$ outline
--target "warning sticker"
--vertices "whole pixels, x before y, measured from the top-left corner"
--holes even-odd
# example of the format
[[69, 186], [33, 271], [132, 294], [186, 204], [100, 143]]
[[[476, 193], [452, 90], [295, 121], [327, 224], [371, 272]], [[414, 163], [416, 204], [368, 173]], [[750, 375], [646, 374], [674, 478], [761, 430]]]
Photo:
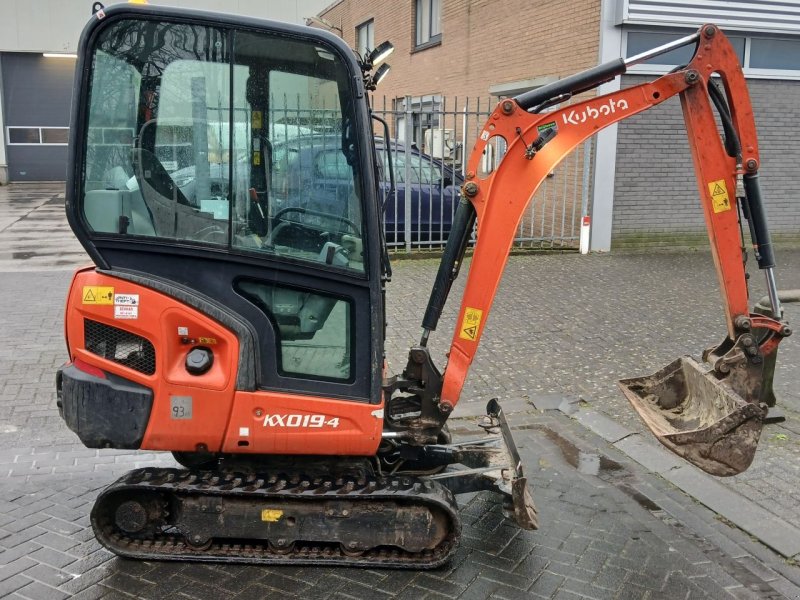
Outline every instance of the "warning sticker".
[[261, 129], [263, 125], [262, 112], [260, 111], [252, 111], [252, 129]]
[[482, 317], [482, 310], [470, 307], [466, 307], [464, 316], [459, 333], [460, 338], [472, 341], [476, 341], [479, 330]]
[[139, 294], [114, 294], [114, 305], [120, 305], [139, 306]]
[[122, 305], [114, 305], [114, 319], [138, 319], [138, 306]]
[[283, 514], [283, 510], [271, 509], [263, 509], [261, 512], [261, 520], [264, 522], [277, 522], [281, 518]]
[[99, 305], [112, 305], [114, 297], [114, 287], [98, 286], [84, 286], [82, 293], [82, 304]]
[[713, 181], [708, 183], [709, 192], [712, 200], [712, 206], [714, 213], [720, 213], [731, 209], [732, 205], [729, 197], [725, 180], [721, 180]]

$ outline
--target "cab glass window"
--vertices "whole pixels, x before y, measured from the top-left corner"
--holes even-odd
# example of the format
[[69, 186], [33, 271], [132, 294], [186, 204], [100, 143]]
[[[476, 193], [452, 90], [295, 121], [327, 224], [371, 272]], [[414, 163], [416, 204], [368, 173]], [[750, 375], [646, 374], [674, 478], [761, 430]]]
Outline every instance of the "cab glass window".
[[249, 192], [235, 212], [235, 228], [247, 234], [234, 237], [233, 244], [238, 247], [341, 268], [363, 271], [361, 193], [358, 183], [358, 158], [352, 123], [353, 115], [352, 99], [348, 94], [347, 74], [331, 52], [320, 46], [292, 40], [270, 40], [261, 35], [237, 31], [235, 38], [235, 62], [249, 66], [245, 86], [234, 86], [234, 108], [248, 118], [248, 138], [236, 142], [237, 149], [243, 143], [251, 149], [248, 161], [237, 161], [235, 181], [249, 181]]
[[283, 376], [342, 381], [352, 381], [353, 366], [350, 349], [353, 332], [352, 325], [352, 303], [346, 299], [319, 292], [283, 286], [268, 282], [244, 279], [237, 282], [235, 290], [265, 312], [275, 328], [276, 337], [278, 370]]
[[103, 29], [94, 53], [84, 159], [82, 209], [91, 233], [208, 246], [363, 273], [361, 193], [359, 183], [357, 144], [353, 128], [354, 109], [347, 69], [333, 52], [317, 44], [266, 33], [239, 32], [211, 26], [122, 20]]

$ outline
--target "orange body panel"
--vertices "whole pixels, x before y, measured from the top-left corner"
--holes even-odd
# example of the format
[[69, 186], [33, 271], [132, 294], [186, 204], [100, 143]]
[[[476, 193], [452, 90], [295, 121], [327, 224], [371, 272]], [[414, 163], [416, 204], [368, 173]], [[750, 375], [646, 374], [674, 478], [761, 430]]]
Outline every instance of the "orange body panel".
[[[653, 81], [570, 105], [555, 111], [541, 114], [529, 114], [512, 100], [501, 101], [488, 120], [470, 156], [466, 175], [468, 181], [477, 184], [477, 193], [469, 197], [477, 213], [477, 240], [444, 376], [441, 402], [452, 407], [458, 402], [469, 367], [474, 357], [498, 287], [519, 222], [532, 196], [547, 176], [574, 148], [602, 129], [654, 106], [677, 94], [681, 95], [703, 207], [725, 306], [729, 333], [733, 333], [733, 320], [739, 315], [748, 315], [748, 295], [740, 251], [741, 243], [738, 227], [735, 193], [736, 161], [726, 154], [721, 142], [707, 95], [706, 84], [712, 73], [719, 73], [731, 99], [731, 110], [743, 149], [744, 159], [757, 158], [757, 145], [752, 110], [745, 81], [735, 53], [724, 35], [714, 26], [715, 35], [709, 38], [704, 33], [695, 57], [686, 68]], [[496, 135], [505, 139], [507, 151], [495, 171], [482, 178], [480, 172], [484, 151]], [[729, 210], [715, 211], [708, 183], [719, 180], [726, 181], [731, 205]], [[557, 128], [557, 135], [531, 159], [526, 156], [526, 146], [538, 138], [540, 130], [552, 124]], [[698, 78], [692, 85], [687, 78], [688, 70], [698, 71]]]
[[[140, 285], [99, 273], [92, 269], [82, 269], [75, 273], [68, 297], [65, 324], [70, 357], [147, 387], [153, 391], [154, 402], [141, 448], [151, 450], [229, 452], [302, 454], [338, 454], [373, 455], [381, 439], [383, 405], [269, 392], [237, 392], [235, 387], [238, 364], [239, 343], [234, 333], [209, 317], [169, 296]], [[85, 318], [128, 331], [149, 340], [155, 346], [156, 362], [155, 374], [147, 375], [86, 350], [84, 327]], [[184, 366], [186, 354], [195, 346], [205, 346], [214, 352], [214, 364], [208, 372], [199, 376], [188, 373]], [[271, 426], [255, 416], [256, 408], [273, 414], [301, 415], [299, 423], [294, 416], [287, 427]], [[192, 418], [176, 418], [171, 399], [175, 396], [191, 398]], [[242, 427], [250, 427], [250, 435], [242, 437]], [[317, 425], [319, 419], [313, 415], [325, 415], [322, 427]], [[304, 428], [303, 415], [310, 416]], [[128, 304], [114, 304], [117, 299]], [[336, 428], [330, 425], [335, 418]]]
[[244, 452], [264, 454], [289, 454], [370, 456], [375, 454], [381, 439], [384, 412], [383, 403], [379, 405], [265, 391], [252, 393], [237, 391], [229, 426], [221, 449], [225, 452]]

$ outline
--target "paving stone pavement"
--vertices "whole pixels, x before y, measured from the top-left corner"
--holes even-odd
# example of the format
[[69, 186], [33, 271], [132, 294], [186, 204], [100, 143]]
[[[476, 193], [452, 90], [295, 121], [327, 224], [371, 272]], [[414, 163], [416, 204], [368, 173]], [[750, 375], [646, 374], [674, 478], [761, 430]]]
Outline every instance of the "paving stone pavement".
[[[656, 443], [618, 389], [617, 379], [653, 373], [681, 355], [691, 354], [699, 360], [703, 349], [720, 342], [725, 334], [724, 315], [711, 256], [706, 252], [665, 254], [642, 254], [511, 256], [462, 396], [464, 402], [492, 397], [540, 399], [554, 393], [582, 399], [629, 430], [643, 434], [648, 442]], [[785, 423], [765, 427], [752, 468], [739, 476], [717, 480], [772, 514], [800, 527], [800, 345], [797, 334], [781, 342], [774, 385], [779, 407], [788, 415]], [[402, 367], [407, 346], [418, 341], [420, 319], [435, 272], [436, 261], [401, 262], [395, 269], [397, 276], [390, 293], [390, 362], [396, 370]], [[438, 330], [428, 343], [437, 364], [444, 364], [456, 318], [464, 281], [462, 276], [455, 284]], [[780, 289], [800, 289], [800, 250], [778, 249], [776, 274]], [[763, 276], [750, 259], [751, 293], [756, 300], [764, 293]], [[784, 305], [791, 324], [800, 323], [800, 304]]]
[[[55, 408], [53, 373], [65, 357], [61, 311], [71, 273], [67, 270], [39, 271], [28, 266], [27, 259], [10, 257], [1, 265], [0, 308], [5, 342], [0, 349], [0, 592], [0, 597], [19, 598], [414, 598], [800, 598], [800, 569], [753, 540], [558, 411], [535, 411], [529, 401], [582, 397], [627, 428], [641, 430], [614, 384], [615, 378], [652, 371], [681, 353], [695, 353], [724, 334], [720, 303], [708, 253], [666, 255], [552, 256], [512, 256], [459, 410], [462, 417], [453, 422], [457, 436], [473, 432], [471, 418], [489, 398], [498, 395], [509, 413], [531, 481], [543, 528], [536, 532], [523, 532], [506, 523], [491, 495], [469, 496], [460, 512], [465, 525], [461, 549], [448, 567], [430, 572], [209, 565], [131, 561], [114, 557], [95, 542], [87, 517], [96, 494], [119, 475], [138, 466], [175, 465], [168, 454], [84, 449], [62, 423]], [[797, 342], [790, 337], [782, 351], [776, 390], [790, 418], [782, 428], [768, 430], [753, 467], [745, 475], [722, 482], [798, 525], [799, 403]], [[398, 261], [390, 291], [389, 361], [400, 368], [409, 344], [417, 341], [420, 320], [437, 264], [427, 261]], [[462, 282], [457, 285], [432, 346], [439, 365], [449, 341]], [[779, 283], [800, 289], [800, 252], [780, 252]], [[58, 204], [50, 189], [39, 193], [26, 186], [30, 209], [15, 211], [34, 221], [38, 210]], [[4, 196], [9, 188], [0, 188], [0, 248], [14, 248], [13, 223], [5, 225]], [[68, 260], [81, 263], [77, 250]]]
[[0, 272], [11, 271], [37, 271], [70, 269], [78, 262], [87, 260], [84, 251], [72, 234], [64, 215], [64, 184], [59, 183], [18, 184], [0, 187]]

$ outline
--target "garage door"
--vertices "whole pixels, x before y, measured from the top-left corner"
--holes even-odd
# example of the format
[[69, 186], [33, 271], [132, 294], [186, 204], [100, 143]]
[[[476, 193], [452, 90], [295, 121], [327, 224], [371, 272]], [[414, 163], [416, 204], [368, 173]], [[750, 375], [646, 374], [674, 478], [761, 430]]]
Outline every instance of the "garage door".
[[4, 53], [0, 56], [2, 77], [3, 103], [6, 129], [5, 133], [9, 180], [14, 181], [62, 181], [66, 180], [67, 145], [69, 118], [75, 60], [70, 58], [48, 58], [32, 53]]

